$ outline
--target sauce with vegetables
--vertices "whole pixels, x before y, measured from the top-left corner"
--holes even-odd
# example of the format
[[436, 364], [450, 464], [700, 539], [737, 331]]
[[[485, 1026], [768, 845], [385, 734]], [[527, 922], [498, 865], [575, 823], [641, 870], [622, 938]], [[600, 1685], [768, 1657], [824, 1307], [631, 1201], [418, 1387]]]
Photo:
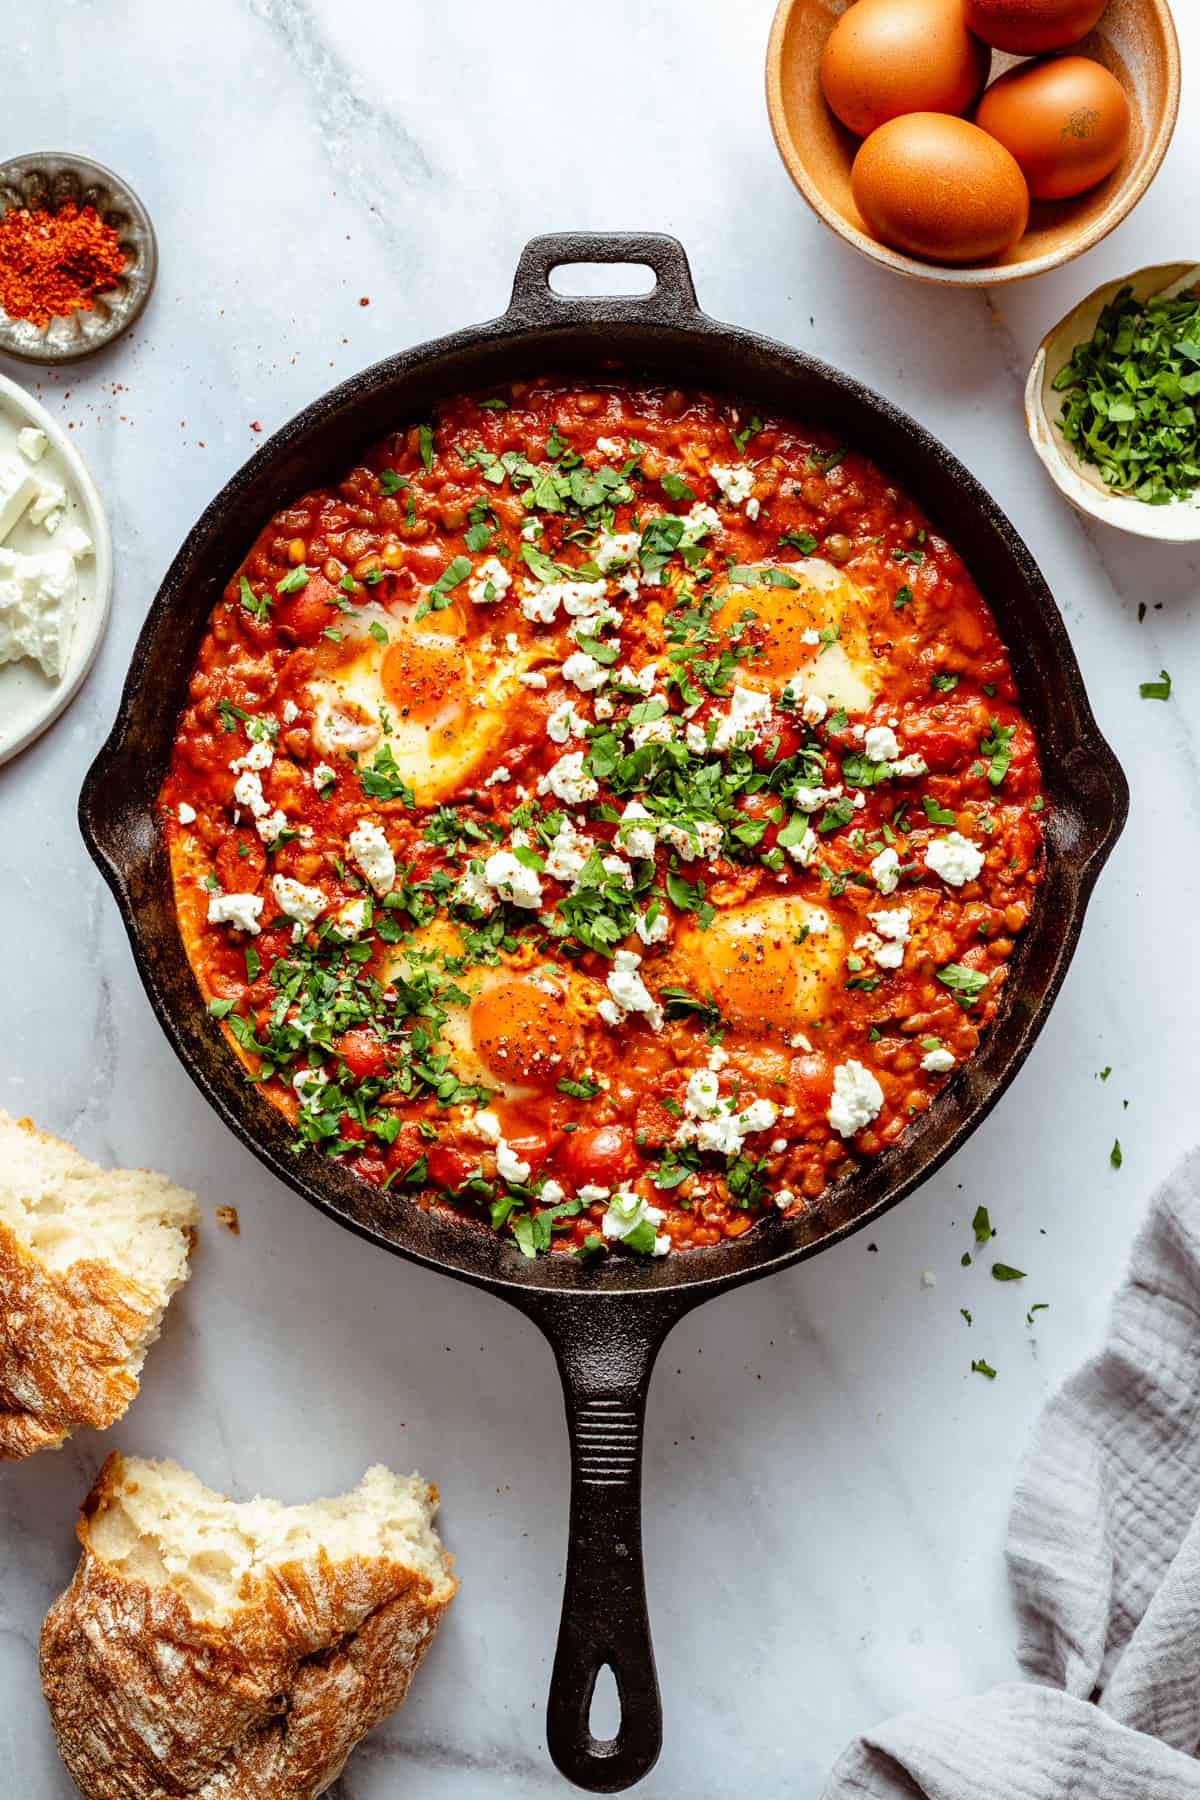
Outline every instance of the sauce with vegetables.
[[200, 651], [161, 800], [181, 932], [209, 1012], [264, 1094], [294, 1122], [297, 1148], [315, 1147], [406, 1205], [439, 1206], [514, 1240], [523, 1252], [656, 1255], [738, 1236], [774, 1210], [793, 1217], [919, 1119], [992, 1019], [1043, 868], [1043, 818], [1037, 749], [990, 613], [952, 548], [866, 458], [796, 424], [749, 415], [707, 396], [613, 381], [587, 388], [550, 378], [454, 401], [371, 449], [335, 488], [307, 494], [268, 522], [225, 589]]

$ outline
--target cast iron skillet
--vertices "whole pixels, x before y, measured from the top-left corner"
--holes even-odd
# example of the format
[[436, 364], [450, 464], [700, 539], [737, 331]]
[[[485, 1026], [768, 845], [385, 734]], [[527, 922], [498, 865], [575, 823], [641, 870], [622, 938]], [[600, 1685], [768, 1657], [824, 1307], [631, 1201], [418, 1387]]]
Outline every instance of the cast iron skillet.
[[[952, 1154], [994, 1105], [1029, 1051], [1066, 972], [1092, 886], [1124, 823], [1128, 797], [1124, 775], [1094, 721], [1071, 646], [1047, 586], [1014, 528], [964, 468], [920, 426], [856, 382], [802, 353], [712, 320], [699, 310], [683, 246], [668, 236], [571, 234], [534, 239], [520, 256], [510, 309], [502, 318], [398, 355], [356, 376], [303, 411], [259, 450], [204, 512], [172, 564], [139, 637], [115, 726], [86, 778], [79, 808], [84, 839], [118, 901], [144, 985], [166, 1034], [199, 1087], [249, 1149], [308, 1201], [374, 1243], [495, 1293], [533, 1319], [552, 1343], [562, 1380], [572, 1447], [572, 1489], [564, 1603], [547, 1716], [549, 1752], [565, 1776], [594, 1792], [618, 1792], [649, 1772], [661, 1747], [661, 1712], [646, 1608], [640, 1537], [640, 1477], [645, 1400], [653, 1361], [669, 1329], [698, 1303], [815, 1254], [881, 1215]], [[767, 1221], [733, 1243], [646, 1262], [617, 1257], [584, 1266], [560, 1255], [530, 1261], [492, 1234], [407, 1206], [312, 1153], [293, 1155], [287, 1121], [255, 1092], [207, 1019], [174, 922], [168, 864], [153, 812], [198, 644], [223, 587], [266, 518], [294, 495], [339, 477], [358, 449], [458, 392], [557, 369], [596, 375], [618, 367], [733, 394], [742, 402], [830, 429], [892, 470], [959, 550], [993, 610], [1012, 659], [1024, 709], [1040, 739], [1048, 808], [1047, 876], [1011, 967], [1002, 1009], [977, 1054], [901, 1141], [843, 1183], [803, 1219]], [[566, 263], [646, 264], [657, 279], [650, 294], [618, 298], [564, 299], [548, 286], [551, 270]], [[588, 1721], [596, 1676], [607, 1663], [616, 1677], [622, 1724], [613, 1740], [594, 1739]]]

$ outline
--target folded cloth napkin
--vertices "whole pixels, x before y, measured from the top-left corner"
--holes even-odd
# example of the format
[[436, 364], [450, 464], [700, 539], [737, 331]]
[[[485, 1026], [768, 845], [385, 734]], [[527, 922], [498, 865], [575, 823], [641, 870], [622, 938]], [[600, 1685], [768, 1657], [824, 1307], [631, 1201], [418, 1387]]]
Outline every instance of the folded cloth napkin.
[[1200, 1152], [1195, 1152], [1159, 1191], [1132, 1253], [1131, 1270], [1115, 1301], [1107, 1346], [1048, 1403], [1019, 1479], [1006, 1547], [1010, 1576], [1021, 1621], [1021, 1661], [1030, 1681], [885, 1723], [850, 1746], [833, 1773], [822, 1800], [1200, 1800], [1200, 1369]]

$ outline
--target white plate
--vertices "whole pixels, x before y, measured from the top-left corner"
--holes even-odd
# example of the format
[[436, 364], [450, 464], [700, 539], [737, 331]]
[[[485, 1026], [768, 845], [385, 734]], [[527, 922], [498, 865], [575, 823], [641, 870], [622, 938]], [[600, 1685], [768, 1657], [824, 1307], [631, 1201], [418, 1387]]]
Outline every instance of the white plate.
[[[37, 663], [26, 660], [0, 666], [0, 764], [19, 753], [62, 713], [82, 685], [101, 641], [111, 609], [112, 557], [109, 527], [97, 489], [78, 451], [46, 409], [15, 383], [0, 374], [0, 456], [21, 459], [16, 449], [16, 432], [28, 425], [42, 430], [48, 439], [46, 452], [34, 468], [64, 485], [68, 499], [63, 519], [80, 525], [91, 538], [95, 551], [78, 564], [80, 598], [66, 667], [59, 681], [48, 680]], [[5, 540], [6, 546], [25, 553], [52, 548], [56, 539], [40, 525], [34, 526], [26, 515]]]

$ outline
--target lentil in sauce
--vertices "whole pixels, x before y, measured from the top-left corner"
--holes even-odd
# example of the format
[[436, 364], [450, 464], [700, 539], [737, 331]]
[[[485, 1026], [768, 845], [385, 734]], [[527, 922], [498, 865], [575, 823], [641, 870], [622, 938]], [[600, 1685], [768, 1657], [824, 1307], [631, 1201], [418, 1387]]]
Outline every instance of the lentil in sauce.
[[614, 379], [588, 387], [552, 377], [454, 401], [371, 449], [335, 488], [308, 493], [268, 522], [226, 588], [203, 640], [161, 798], [181, 931], [207, 1007], [265, 1096], [295, 1122], [296, 1136], [408, 1205], [443, 1207], [538, 1252], [663, 1254], [740, 1235], [773, 1209], [793, 1217], [917, 1121], [992, 1020], [1043, 868], [1043, 816], [1037, 748], [991, 615], [958, 556], [896, 485], [866, 458], [798, 424], [744, 414], [721, 399]]

